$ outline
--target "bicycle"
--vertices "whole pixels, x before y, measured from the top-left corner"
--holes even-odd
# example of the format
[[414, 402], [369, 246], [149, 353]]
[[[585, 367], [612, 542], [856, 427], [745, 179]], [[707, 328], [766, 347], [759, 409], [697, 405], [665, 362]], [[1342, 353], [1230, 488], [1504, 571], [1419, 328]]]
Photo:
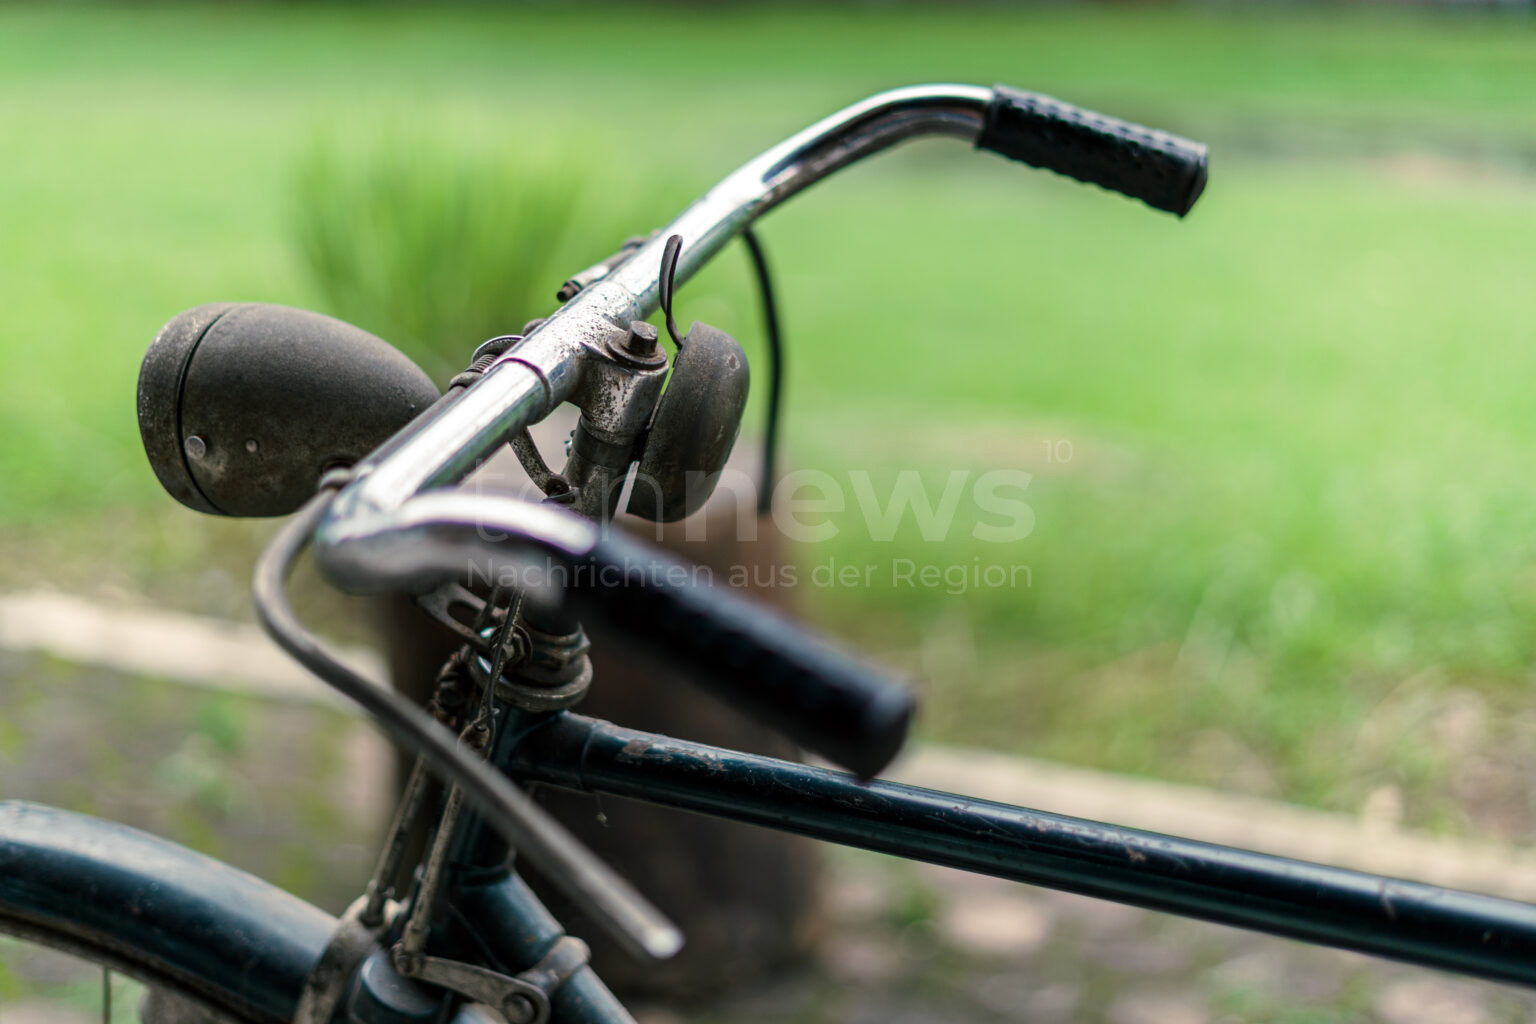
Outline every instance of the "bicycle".
[[[170, 494], [194, 508], [226, 515], [292, 515], [258, 562], [253, 590], [261, 620], [277, 644], [370, 714], [417, 759], [374, 873], [359, 900], [338, 920], [264, 882], [152, 836], [75, 814], [29, 804], [0, 804], [0, 931], [68, 950], [148, 982], [147, 1020], [466, 1022], [494, 1015], [513, 1024], [631, 1021], [588, 965], [585, 945], [566, 934], [516, 873], [514, 851], [635, 955], [664, 959], [680, 947], [677, 929], [534, 804], [517, 782], [622, 796], [1020, 881], [1507, 982], [1536, 986], [1536, 906], [881, 782], [876, 778], [902, 745], [914, 709], [911, 695], [859, 660], [725, 591], [695, 586], [677, 563], [604, 527], [621, 506], [657, 522], [681, 519], [704, 503], [734, 443], [745, 406], [748, 366], [734, 338], [702, 322], [678, 331], [673, 292], [739, 233], [760, 257], [750, 222], [822, 177], [905, 139], [936, 133], [1114, 190], [1182, 217], [1206, 184], [1205, 147], [1008, 87], [938, 85], [883, 92], [815, 124], [740, 168], [667, 225], [569, 279], [551, 316], [481, 346], [444, 396], [405, 358], [371, 335], [317, 314], [257, 304], [202, 306], [173, 318], [149, 349], [140, 379], [139, 418], [149, 460]], [[766, 758], [626, 729], [573, 712], [592, 681], [582, 623], [600, 621], [693, 671], [707, 689], [847, 771]], [[296, 618], [284, 592], [287, 575], [307, 547], [332, 583], [353, 592], [406, 591], [461, 642], [425, 710], [347, 668]], [[455, 485], [506, 444], [547, 497], [540, 503], [464, 491]], [[551, 471], [526, 430], [564, 401], [582, 409], [563, 471]], [[413, 880], [395, 891], [413, 824], [437, 821]], [[672, 359], [646, 318], [660, 311], [678, 354]], [[429, 775], [449, 783], [440, 803], [427, 800]], [[478, 592], [463, 581], [471, 565], [485, 572]]]

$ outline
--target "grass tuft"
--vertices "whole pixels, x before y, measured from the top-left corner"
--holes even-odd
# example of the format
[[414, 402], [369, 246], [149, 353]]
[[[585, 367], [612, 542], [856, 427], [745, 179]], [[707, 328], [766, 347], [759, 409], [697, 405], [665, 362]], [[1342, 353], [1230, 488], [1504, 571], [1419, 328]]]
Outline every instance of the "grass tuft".
[[293, 178], [293, 233], [301, 259], [332, 312], [395, 343], [440, 378], [460, 369], [477, 343], [498, 334], [516, 333], [527, 320], [553, 309], [555, 292], [566, 277], [618, 248], [624, 239], [664, 217], [666, 186], [628, 174], [620, 181], [605, 171], [596, 157], [544, 141], [537, 147], [466, 141], [428, 130], [392, 132], [360, 145], [318, 138], [298, 161]]

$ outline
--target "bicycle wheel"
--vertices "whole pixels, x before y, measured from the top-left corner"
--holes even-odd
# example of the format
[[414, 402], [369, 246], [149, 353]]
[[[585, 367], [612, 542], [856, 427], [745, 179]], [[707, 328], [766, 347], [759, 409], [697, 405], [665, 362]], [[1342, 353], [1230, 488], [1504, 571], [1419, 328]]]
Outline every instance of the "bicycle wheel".
[[253, 1024], [271, 1024], [291, 1020], [310, 970], [323, 952], [337, 923], [334, 917], [253, 876], [162, 839], [119, 824], [32, 803], [0, 801], [0, 932], [77, 956], [190, 1002], [216, 1019]]

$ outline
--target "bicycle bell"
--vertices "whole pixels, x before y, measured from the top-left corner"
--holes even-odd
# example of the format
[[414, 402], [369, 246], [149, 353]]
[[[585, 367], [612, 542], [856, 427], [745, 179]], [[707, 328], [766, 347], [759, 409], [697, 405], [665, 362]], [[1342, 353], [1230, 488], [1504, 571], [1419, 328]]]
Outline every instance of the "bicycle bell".
[[725, 332], [696, 320], [682, 340], [667, 386], [657, 407], [641, 457], [627, 509], [631, 513], [654, 522], [675, 522], [697, 511], [712, 494], [738, 435], [749, 389], [749, 366], [739, 342]]

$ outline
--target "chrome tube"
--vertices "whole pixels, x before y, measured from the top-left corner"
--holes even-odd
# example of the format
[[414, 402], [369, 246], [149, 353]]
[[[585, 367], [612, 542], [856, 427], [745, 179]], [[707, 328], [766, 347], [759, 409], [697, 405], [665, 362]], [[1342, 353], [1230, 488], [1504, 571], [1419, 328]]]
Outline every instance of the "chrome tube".
[[665, 240], [676, 233], [684, 238], [675, 276], [678, 285], [688, 280], [743, 229], [782, 202], [847, 165], [909, 139], [930, 135], [949, 135], [972, 141], [979, 135], [993, 92], [990, 88], [961, 85], [924, 85], [885, 91], [835, 113], [755, 158], [728, 176], [592, 286], [578, 295], [567, 309], [590, 304], [623, 321], [648, 317], [658, 309], [658, 269]]
[[[362, 462], [317, 535], [316, 553], [325, 569], [344, 585], [361, 586], [371, 564], [383, 578], [389, 556], [399, 556], [400, 545], [383, 543], [392, 528], [427, 529], [417, 515], [394, 520], [389, 517], [422, 491], [457, 483], [521, 429], [543, 418], [561, 401], [580, 400], [602, 374], [611, 389], [627, 382], [606, 350], [607, 338], [657, 311], [661, 251], [667, 238], [676, 233], [684, 238], [674, 280], [684, 283], [746, 226], [789, 197], [855, 161], [911, 138], [939, 134], [974, 140], [980, 132], [992, 89], [963, 85], [924, 85], [886, 91], [844, 109], [777, 145], [732, 173], [595, 283], [584, 289], [497, 361], [461, 398], [438, 415], [385, 447], [383, 457]], [[655, 389], [631, 384], [636, 401], [604, 401], [584, 410], [596, 428], [621, 435], [649, 417], [650, 408], [638, 399], [655, 398]], [[461, 495], [439, 530], [478, 531], [480, 498]], [[487, 547], [477, 532], [447, 546], [457, 554], [468, 544]], [[371, 530], [340, 529], [342, 523], [357, 516], [372, 519]]]
[[368, 511], [332, 520], [322, 533], [330, 547], [324, 564], [328, 576], [336, 585], [356, 593], [392, 591], [424, 592], [442, 584], [468, 576], [497, 581], [510, 573], [518, 578], [548, 583], [536, 575], [553, 557], [567, 563], [591, 552], [601, 536], [602, 527], [569, 511], [505, 495], [471, 494], [445, 490], [420, 494], [393, 511]]
[[412, 425], [354, 468], [355, 481], [341, 492], [327, 523], [365, 514], [396, 509], [419, 492], [458, 483], [500, 447], [512, 434], [547, 415], [559, 403], [541, 375], [519, 361], [494, 364], [479, 380], [428, 421]]

